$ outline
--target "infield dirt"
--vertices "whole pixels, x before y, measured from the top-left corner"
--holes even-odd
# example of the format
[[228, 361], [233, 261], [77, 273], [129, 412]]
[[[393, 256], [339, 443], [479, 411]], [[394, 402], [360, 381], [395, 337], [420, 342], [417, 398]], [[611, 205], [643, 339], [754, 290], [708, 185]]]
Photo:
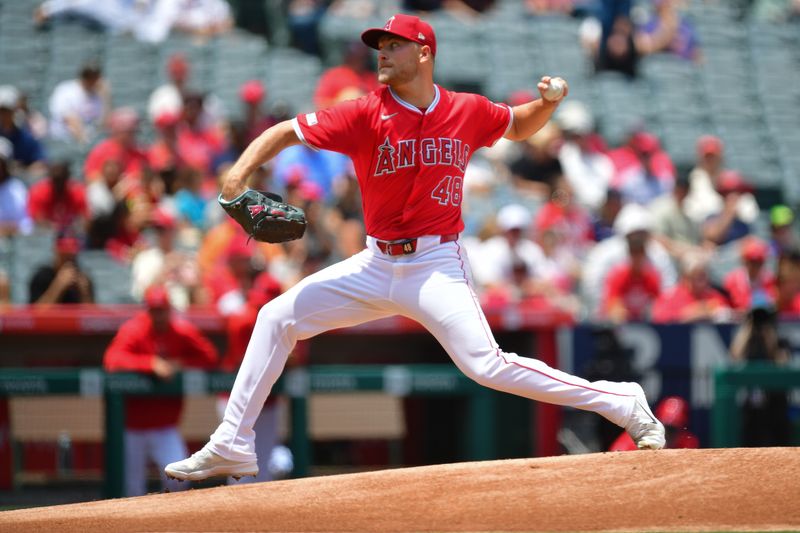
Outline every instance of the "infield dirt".
[[775, 531], [800, 530], [800, 448], [773, 448], [769, 449], [721, 449], [612, 453], [532, 459], [463, 463], [225, 487], [0, 513], [0, 532], [74, 532], [255, 531], [286, 532], [335, 531], [389, 532], [410, 531]]

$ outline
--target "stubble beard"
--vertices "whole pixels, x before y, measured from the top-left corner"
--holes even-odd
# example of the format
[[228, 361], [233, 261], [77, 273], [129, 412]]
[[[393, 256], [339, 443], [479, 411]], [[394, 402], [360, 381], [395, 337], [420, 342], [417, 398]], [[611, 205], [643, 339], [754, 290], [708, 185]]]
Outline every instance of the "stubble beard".
[[396, 65], [383, 72], [379, 70], [378, 75], [378, 80], [380, 83], [392, 86], [403, 85], [413, 80], [416, 76], [417, 72], [413, 65], [407, 65], [403, 68], [398, 68]]

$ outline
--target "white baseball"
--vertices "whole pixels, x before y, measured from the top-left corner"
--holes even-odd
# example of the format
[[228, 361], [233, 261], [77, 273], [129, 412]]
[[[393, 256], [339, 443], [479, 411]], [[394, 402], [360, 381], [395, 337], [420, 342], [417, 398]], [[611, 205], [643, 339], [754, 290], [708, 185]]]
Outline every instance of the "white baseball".
[[562, 97], [565, 87], [565, 82], [563, 79], [555, 77], [550, 80], [547, 88], [544, 93], [544, 98], [551, 101], [555, 101]]

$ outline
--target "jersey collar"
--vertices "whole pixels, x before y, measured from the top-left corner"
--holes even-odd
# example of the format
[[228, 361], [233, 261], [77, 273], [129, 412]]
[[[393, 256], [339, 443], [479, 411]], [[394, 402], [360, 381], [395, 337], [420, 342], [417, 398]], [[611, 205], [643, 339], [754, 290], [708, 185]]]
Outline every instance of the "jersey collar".
[[[389, 91], [395, 101], [404, 107], [418, 114], [423, 114], [417, 107], [407, 102], [401, 98], [395, 93], [391, 87], [389, 87]], [[435, 95], [433, 100], [426, 110], [424, 114], [429, 114], [435, 109], [440, 100], [440, 91], [438, 85], [434, 84]]]

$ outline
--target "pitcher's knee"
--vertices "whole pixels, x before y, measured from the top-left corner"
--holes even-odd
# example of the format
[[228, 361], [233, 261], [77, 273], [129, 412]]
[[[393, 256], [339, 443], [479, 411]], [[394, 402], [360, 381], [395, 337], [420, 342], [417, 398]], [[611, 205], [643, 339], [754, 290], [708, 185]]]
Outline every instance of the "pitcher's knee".
[[461, 371], [470, 379], [483, 386], [493, 388], [494, 379], [492, 375], [488, 370], [485, 365], [461, 365]]
[[268, 332], [272, 338], [284, 338], [289, 344], [294, 345], [297, 339], [296, 324], [291, 308], [281, 304], [280, 300], [273, 300], [262, 307], [258, 314], [255, 329]]

